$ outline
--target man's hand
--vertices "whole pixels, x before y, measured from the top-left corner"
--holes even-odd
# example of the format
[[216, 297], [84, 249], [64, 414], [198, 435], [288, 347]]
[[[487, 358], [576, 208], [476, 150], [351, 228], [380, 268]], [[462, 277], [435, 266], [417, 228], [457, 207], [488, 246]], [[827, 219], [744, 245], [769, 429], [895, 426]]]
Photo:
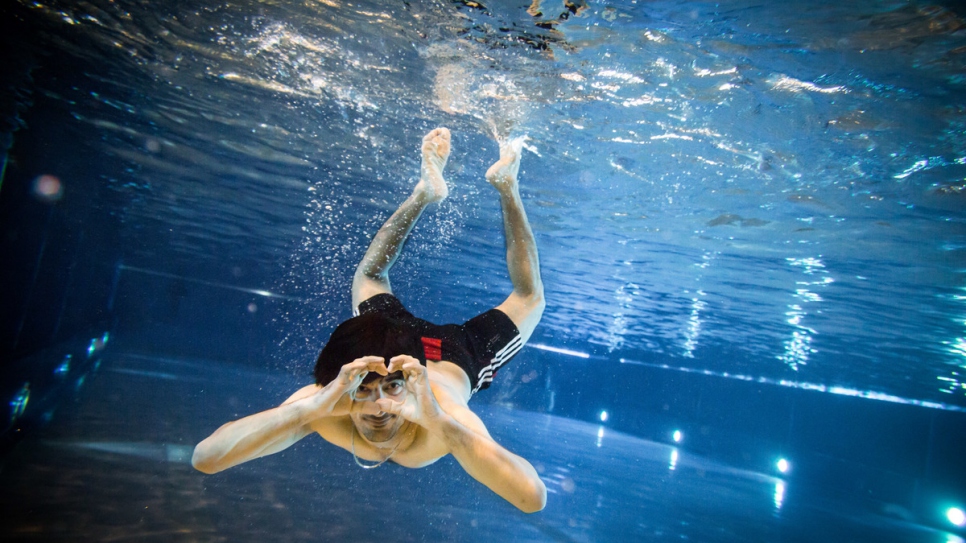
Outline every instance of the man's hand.
[[405, 380], [406, 393], [404, 401], [399, 402], [386, 398], [380, 398], [375, 403], [382, 411], [400, 416], [409, 421], [424, 427], [427, 427], [440, 417], [443, 413], [432, 391], [426, 367], [422, 366], [417, 359], [407, 355], [400, 355], [391, 359], [388, 369], [389, 374], [400, 370]]
[[347, 415], [351, 412], [360, 412], [368, 414], [376, 414], [380, 410], [370, 402], [355, 402], [352, 398], [352, 394], [356, 391], [371, 370], [385, 377], [389, 373], [384, 362], [384, 358], [376, 356], [365, 356], [342, 366], [339, 375], [331, 382], [318, 392], [321, 401], [319, 411], [327, 416], [342, 416]]

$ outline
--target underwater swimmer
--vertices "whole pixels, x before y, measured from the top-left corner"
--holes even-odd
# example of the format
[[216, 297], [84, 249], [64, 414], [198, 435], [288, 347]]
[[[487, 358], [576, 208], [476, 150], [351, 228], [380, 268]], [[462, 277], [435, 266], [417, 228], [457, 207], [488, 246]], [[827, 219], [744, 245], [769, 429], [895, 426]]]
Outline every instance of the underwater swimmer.
[[445, 199], [449, 192], [442, 173], [450, 152], [450, 131], [439, 127], [423, 138], [420, 180], [409, 197], [377, 232], [356, 270], [352, 285], [352, 305], [356, 316], [338, 326], [319, 355], [314, 371], [316, 383], [303, 387], [277, 407], [224, 425], [196, 446], [191, 463], [202, 472], [215, 473], [247, 461], [281, 451], [314, 431], [327, 441], [352, 453], [360, 467], [373, 468], [389, 460], [409, 468], [424, 467], [451, 453], [467, 473], [524, 512], [539, 512], [546, 503], [546, 488], [531, 464], [495, 442], [478, 416], [467, 407], [471, 394], [488, 387], [498, 369], [517, 353], [536, 328], [545, 306], [536, 245], [521, 201], [517, 179], [522, 145], [521, 139], [501, 146], [500, 159], [487, 170], [486, 179], [500, 195], [512, 292], [502, 304], [460, 325], [435, 325], [411, 315], [392, 294], [388, 275], [416, 221], [427, 206]]

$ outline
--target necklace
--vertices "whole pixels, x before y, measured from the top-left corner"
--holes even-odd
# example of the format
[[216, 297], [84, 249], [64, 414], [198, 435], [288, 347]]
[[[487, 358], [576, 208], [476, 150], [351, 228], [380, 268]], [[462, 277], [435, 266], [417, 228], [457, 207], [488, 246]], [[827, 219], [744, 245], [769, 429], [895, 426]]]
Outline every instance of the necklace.
[[374, 469], [386, 463], [394, 454], [402, 442], [402, 439], [399, 440], [388, 455], [382, 460], [374, 464], [366, 464], [362, 463], [356, 453], [355, 446], [355, 436], [358, 432], [358, 431], [353, 424], [353, 431], [351, 435], [351, 449], [356, 464], [363, 469]]

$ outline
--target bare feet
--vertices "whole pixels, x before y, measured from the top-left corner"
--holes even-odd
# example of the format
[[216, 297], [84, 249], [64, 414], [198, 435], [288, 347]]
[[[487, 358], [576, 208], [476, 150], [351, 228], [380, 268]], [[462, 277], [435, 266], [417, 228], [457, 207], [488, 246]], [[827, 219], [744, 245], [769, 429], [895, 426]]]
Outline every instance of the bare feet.
[[519, 137], [510, 140], [500, 146], [500, 159], [490, 167], [486, 173], [486, 178], [489, 183], [499, 190], [507, 188], [515, 189], [518, 183], [517, 178], [519, 170], [521, 153], [525, 137]]
[[422, 149], [422, 159], [420, 179], [414, 190], [414, 194], [421, 194], [427, 198], [429, 202], [438, 202], [448, 197], [448, 188], [442, 174], [450, 152], [450, 131], [446, 128], [441, 127], [433, 130], [423, 138]]

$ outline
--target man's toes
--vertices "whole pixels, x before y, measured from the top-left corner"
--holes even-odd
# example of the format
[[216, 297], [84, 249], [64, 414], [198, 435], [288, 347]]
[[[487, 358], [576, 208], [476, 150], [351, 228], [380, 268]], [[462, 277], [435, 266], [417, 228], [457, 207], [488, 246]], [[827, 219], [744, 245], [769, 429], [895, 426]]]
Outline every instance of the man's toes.
[[425, 139], [431, 139], [439, 142], [448, 141], [450, 138], [450, 132], [446, 127], [441, 127], [433, 130], [427, 135]]

